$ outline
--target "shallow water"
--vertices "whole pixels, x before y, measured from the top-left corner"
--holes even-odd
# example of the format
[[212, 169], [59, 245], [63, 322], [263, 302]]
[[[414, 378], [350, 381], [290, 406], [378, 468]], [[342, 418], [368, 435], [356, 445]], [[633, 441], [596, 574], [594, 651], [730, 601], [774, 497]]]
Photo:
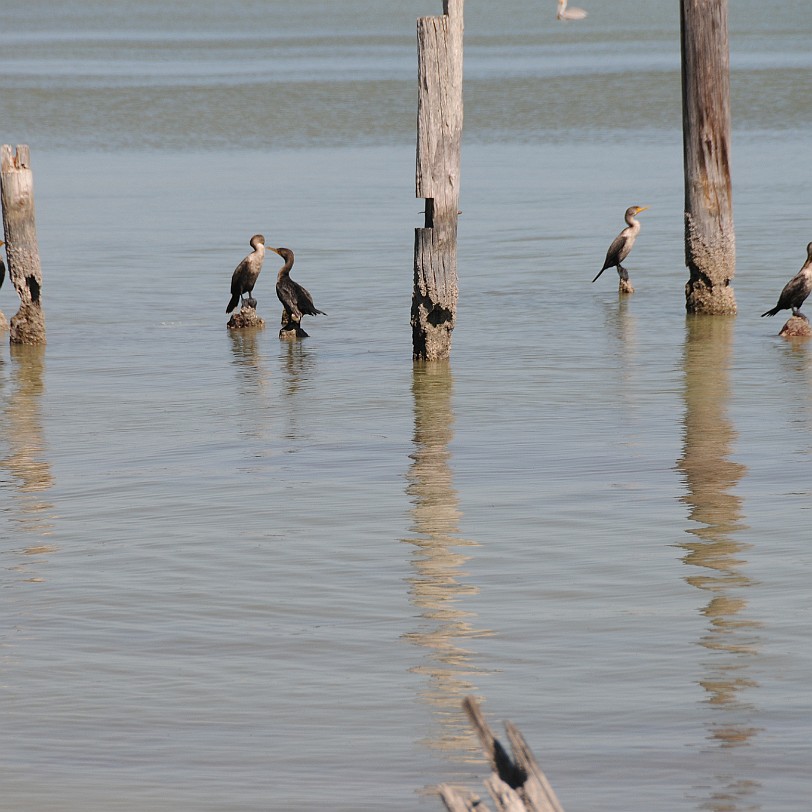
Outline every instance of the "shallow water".
[[[0, 110], [5, 142], [31, 144], [48, 332], [48, 347], [0, 350], [0, 602], [0, 808], [12, 810], [439, 809], [425, 789], [445, 779], [476, 786], [486, 771], [458, 706], [465, 694], [480, 696], [490, 717], [518, 722], [568, 810], [799, 810], [809, 794], [809, 489], [812, 446], [812, 345], [777, 339], [781, 319], [758, 319], [803, 260], [809, 235], [810, 22], [800, 1], [773, 8], [737, 0], [731, 10], [737, 318], [685, 320], [677, 10], [595, 2], [584, 22], [556, 26], [553, 3], [522, 3], [510, 11], [469, 2], [466, 11], [466, 122], [459, 251], [461, 300], [450, 365], [412, 365], [409, 324], [413, 235], [423, 203], [414, 199], [414, 17], [438, 10], [423, 3], [272, 3], [200, 4], [193, 19], [167, 3], [12, 2], [12, 25], [0, 31]], [[296, 251], [295, 274], [329, 315], [305, 322], [311, 337], [294, 345], [277, 341], [272, 257], [256, 289], [266, 330], [235, 335], [224, 329], [229, 276], [256, 230]], [[621, 301], [609, 273], [589, 284], [630, 203], [651, 205], [628, 267], [638, 292]], [[16, 298], [6, 284], [0, 307], [11, 316]]]

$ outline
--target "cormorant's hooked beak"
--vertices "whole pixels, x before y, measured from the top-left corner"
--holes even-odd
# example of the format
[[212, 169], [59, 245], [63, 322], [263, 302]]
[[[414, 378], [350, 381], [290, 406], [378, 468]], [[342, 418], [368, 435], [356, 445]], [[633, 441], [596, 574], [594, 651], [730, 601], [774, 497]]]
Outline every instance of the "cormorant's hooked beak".
[[279, 253], [278, 249], [271, 246], [266, 245], [266, 249], [271, 251], [279, 255]]
[[644, 207], [637, 207], [637, 212], [638, 214], [643, 211], [647, 210], [651, 207], [647, 206], [642, 206]]

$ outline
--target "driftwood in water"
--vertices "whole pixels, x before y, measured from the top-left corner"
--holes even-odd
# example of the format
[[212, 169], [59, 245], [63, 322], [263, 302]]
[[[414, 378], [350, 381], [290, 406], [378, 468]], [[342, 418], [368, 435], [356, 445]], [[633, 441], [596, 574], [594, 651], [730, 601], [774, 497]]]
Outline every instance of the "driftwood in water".
[[735, 271], [735, 238], [733, 221], [730, 164], [731, 129], [727, 0], [680, 0], [681, 24], [683, 131], [685, 204], [685, 254], [690, 276], [686, 286], [686, 310], [691, 313], [732, 314], [736, 312], [735, 296], [730, 283]]
[[417, 22], [418, 57], [418, 97], [416, 197], [425, 199], [425, 225], [415, 230], [414, 283], [411, 317], [414, 359], [426, 360], [446, 359], [450, 356], [451, 336], [455, 323], [458, 294], [457, 273], [457, 228], [461, 142], [463, 113], [462, 90], [463, 43], [463, 0], [443, 0], [444, 15], [419, 18]]
[[[486, 721], [476, 701], [471, 697], [465, 697], [463, 707], [480, 740], [483, 750], [494, 772], [484, 783], [496, 806], [497, 812], [564, 812], [556, 795], [519, 730], [510, 722], [504, 723], [512, 752], [512, 758], [499, 741]], [[437, 788], [448, 812], [489, 812], [487, 808], [475, 794], [444, 784]]]
[[240, 310], [232, 315], [227, 324], [227, 329], [264, 328], [265, 324], [264, 320], [259, 316], [255, 308], [246, 304], [242, 306]]
[[30, 154], [28, 145], [18, 145], [14, 155], [10, 145], [3, 145], [0, 149], [0, 192], [9, 277], [20, 298], [20, 308], [10, 321], [10, 342], [18, 344], [36, 344], [45, 343], [45, 324], [41, 301], [42, 279], [34, 215], [33, 176], [30, 167]]

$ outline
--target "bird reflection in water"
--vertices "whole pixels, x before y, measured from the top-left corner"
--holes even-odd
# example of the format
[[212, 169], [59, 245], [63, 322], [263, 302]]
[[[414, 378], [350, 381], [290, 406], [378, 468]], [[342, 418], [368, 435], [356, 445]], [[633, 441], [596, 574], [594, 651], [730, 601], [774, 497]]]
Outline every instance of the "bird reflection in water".
[[675, 466], [682, 475], [686, 491], [681, 500], [689, 507], [688, 518], [697, 525], [685, 531], [690, 537], [679, 545], [686, 551], [682, 561], [691, 568], [684, 580], [707, 595], [707, 602], [700, 611], [708, 623], [699, 643], [708, 653], [699, 682], [705, 691], [709, 708], [707, 719], [708, 741], [719, 746], [706, 752], [708, 769], [713, 770], [714, 791], [701, 808], [730, 812], [755, 809], [751, 796], [759, 784], [736, 776], [745, 768], [740, 759], [734, 759], [731, 749], [746, 745], [759, 731], [752, 723], [756, 707], [743, 695], [759, 687], [752, 674], [761, 645], [759, 634], [760, 623], [746, 616], [748, 591], [754, 584], [745, 571], [747, 561], [742, 556], [750, 546], [737, 539], [743, 529], [741, 499], [733, 492], [747, 467], [729, 459], [737, 436], [726, 411], [730, 394], [728, 382], [734, 320], [716, 316], [692, 316], [688, 319], [683, 362], [685, 411], [682, 455]]
[[259, 415], [270, 412], [271, 408], [268, 397], [269, 376], [265, 367], [261, 343], [262, 329], [249, 327], [228, 331], [233, 358], [233, 363], [237, 371], [237, 379], [241, 399], [250, 404], [250, 408], [238, 410], [236, 418], [244, 422], [240, 432], [253, 440], [260, 438], [267, 430], [267, 421], [258, 419]]
[[[3, 394], [4, 407], [0, 412], [0, 467], [10, 476], [0, 478], [0, 494], [7, 491], [11, 497], [3, 500], [9, 507], [6, 513], [16, 530], [14, 538], [34, 535], [37, 539], [20, 550], [23, 557], [16, 568], [27, 575], [33, 563], [42, 564], [42, 556], [55, 551], [55, 546], [42, 543], [42, 538], [51, 534], [53, 505], [43, 496], [54, 485], [43, 436], [40, 402], [43, 391], [43, 378], [45, 358], [45, 345], [11, 345], [10, 347], [11, 373], [8, 379], [0, 378]], [[41, 575], [32, 575], [25, 580], [42, 581]]]
[[305, 395], [311, 388], [317, 366], [317, 356], [306, 346], [306, 342], [287, 342], [279, 342], [280, 361], [284, 382], [283, 389], [286, 420], [286, 425], [284, 435], [288, 440], [299, 440], [303, 438], [303, 433], [300, 427], [300, 421], [302, 409], [302, 402], [299, 397]]
[[469, 557], [458, 548], [477, 546], [475, 542], [460, 538], [458, 525], [460, 517], [457, 495], [453, 485], [449, 445], [453, 437], [452, 376], [448, 362], [416, 362], [413, 372], [414, 428], [412, 462], [407, 473], [408, 485], [406, 491], [412, 503], [413, 536], [402, 540], [414, 547], [411, 562], [412, 573], [408, 579], [410, 603], [419, 611], [420, 628], [404, 636], [408, 641], [425, 649], [425, 657], [412, 671], [428, 679], [419, 697], [432, 711], [437, 728], [424, 739], [426, 747], [443, 751], [458, 762], [482, 761], [479, 745], [461, 709], [461, 698], [476, 691], [471, 677], [484, 672], [474, 664], [474, 655], [461, 642], [489, 634], [472, 626], [473, 613], [460, 607], [459, 602], [479, 593], [476, 586], [464, 583], [464, 566]]

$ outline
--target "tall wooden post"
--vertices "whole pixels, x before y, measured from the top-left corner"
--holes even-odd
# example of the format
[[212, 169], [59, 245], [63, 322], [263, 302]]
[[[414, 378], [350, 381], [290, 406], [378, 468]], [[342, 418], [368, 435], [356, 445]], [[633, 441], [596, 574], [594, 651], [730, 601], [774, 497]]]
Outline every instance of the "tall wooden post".
[[2, 201], [2, 214], [10, 278], [21, 300], [20, 310], [10, 321], [10, 339], [13, 344], [39, 344], [45, 342], [45, 326], [41, 300], [42, 279], [35, 224], [33, 186], [29, 149], [27, 145], [18, 145], [14, 155], [10, 145], [2, 145], [0, 152], [0, 197]]
[[419, 18], [417, 22], [418, 62], [418, 96], [416, 197], [425, 199], [425, 225], [415, 230], [414, 285], [411, 315], [414, 358], [428, 360], [446, 359], [450, 356], [451, 336], [455, 323], [458, 293], [457, 276], [457, 225], [463, 108], [462, 97], [463, 51], [463, 0], [443, 0], [444, 15]]
[[686, 310], [693, 313], [731, 314], [736, 312], [735, 296], [730, 284], [735, 271], [735, 239], [733, 222], [730, 168], [730, 128], [728, 20], [727, 0], [680, 0], [681, 32], [684, 167], [685, 187], [685, 239], [686, 261], [690, 276], [686, 289]]

